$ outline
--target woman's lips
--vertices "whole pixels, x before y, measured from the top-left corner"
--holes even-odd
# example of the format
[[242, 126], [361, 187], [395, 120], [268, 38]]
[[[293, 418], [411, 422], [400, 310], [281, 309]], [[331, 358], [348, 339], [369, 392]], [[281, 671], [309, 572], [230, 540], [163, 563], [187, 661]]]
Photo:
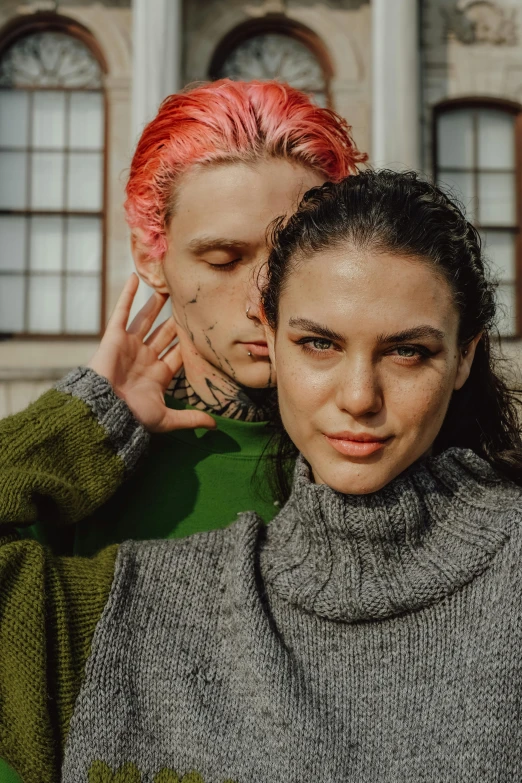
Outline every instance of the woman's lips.
[[265, 357], [269, 355], [267, 343], [265, 342], [254, 342], [250, 343], [241, 343], [246, 349], [249, 352], [254, 356]]
[[377, 439], [369, 435], [362, 434], [360, 435], [339, 435], [333, 436], [325, 435], [325, 437], [332, 447], [345, 456], [358, 457], [366, 457], [380, 450], [386, 445], [390, 438]]

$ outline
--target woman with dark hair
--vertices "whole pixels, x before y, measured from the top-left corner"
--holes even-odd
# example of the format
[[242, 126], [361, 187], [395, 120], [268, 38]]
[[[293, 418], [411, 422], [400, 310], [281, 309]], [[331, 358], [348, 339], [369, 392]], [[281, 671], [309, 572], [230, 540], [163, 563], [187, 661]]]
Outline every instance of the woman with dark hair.
[[[63, 383], [51, 399], [16, 418], [19, 436], [9, 491], [2, 489], [4, 538], [1, 554], [0, 754], [26, 783], [56, 780], [60, 764], [64, 783], [126, 781], [137, 783], [283, 781], [287, 782], [482, 781], [502, 783], [519, 779], [522, 771], [522, 568], [522, 448], [514, 397], [496, 373], [489, 339], [495, 316], [494, 292], [485, 272], [478, 236], [454, 203], [437, 188], [411, 174], [367, 173], [309, 191], [295, 215], [276, 226], [263, 295], [268, 344], [277, 373], [280, 419], [298, 455], [289, 499], [268, 528], [254, 513], [245, 513], [231, 527], [175, 541], [127, 542], [88, 560], [54, 557], [33, 541], [18, 541], [6, 528], [53, 511], [67, 521], [73, 488], [92, 504], [97, 464], [88, 454], [60, 484], [57, 448], [63, 453], [72, 432], [88, 427], [86, 414], [74, 427], [56, 425], [43, 453], [22, 445], [44, 414], [57, 423], [79, 399], [93, 411], [102, 447], [127, 456], [141, 438], [101, 372], [120, 390], [104, 355]], [[280, 474], [285, 479], [288, 445], [281, 443]], [[144, 323], [132, 332], [139, 342], [146, 332]]]

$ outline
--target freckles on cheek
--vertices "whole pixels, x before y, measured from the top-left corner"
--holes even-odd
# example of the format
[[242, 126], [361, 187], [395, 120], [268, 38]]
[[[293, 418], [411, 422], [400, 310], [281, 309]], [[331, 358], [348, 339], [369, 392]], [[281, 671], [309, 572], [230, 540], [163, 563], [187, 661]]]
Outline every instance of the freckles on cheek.
[[404, 395], [403, 400], [406, 406], [405, 410], [410, 412], [410, 423], [419, 425], [431, 420], [435, 421], [443, 419], [446, 411], [447, 404], [449, 400], [447, 383], [446, 379], [439, 376], [435, 379], [423, 383], [416, 391], [415, 395]]

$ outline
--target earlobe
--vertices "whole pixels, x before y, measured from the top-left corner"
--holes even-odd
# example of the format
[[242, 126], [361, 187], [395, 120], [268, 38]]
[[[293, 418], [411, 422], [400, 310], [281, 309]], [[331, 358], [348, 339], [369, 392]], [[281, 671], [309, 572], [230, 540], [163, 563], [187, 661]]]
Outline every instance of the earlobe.
[[131, 236], [131, 250], [136, 269], [139, 276], [146, 284], [155, 290], [160, 293], [169, 293], [164, 273], [163, 258], [157, 259], [151, 257], [147, 248], [142, 239], [142, 232], [138, 229], [133, 229]]

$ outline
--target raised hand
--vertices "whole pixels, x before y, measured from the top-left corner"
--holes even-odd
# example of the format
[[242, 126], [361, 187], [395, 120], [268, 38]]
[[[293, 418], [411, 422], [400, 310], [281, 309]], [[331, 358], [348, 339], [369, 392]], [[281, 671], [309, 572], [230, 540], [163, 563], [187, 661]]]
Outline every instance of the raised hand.
[[139, 283], [137, 275], [133, 273], [127, 282], [119, 298], [98, 349], [87, 366], [108, 379], [117, 395], [125, 401], [136, 417], [149, 432], [163, 432], [177, 429], [203, 427], [215, 429], [215, 422], [208, 414], [198, 411], [181, 411], [170, 409], [165, 405], [164, 394], [172, 378], [183, 364], [179, 343], [162, 354], [176, 336], [176, 326], [172, 316], [165, 321], [145, 340], [148, 333], [168, 297], [155, 292], [127, 328], [130, 311]]

